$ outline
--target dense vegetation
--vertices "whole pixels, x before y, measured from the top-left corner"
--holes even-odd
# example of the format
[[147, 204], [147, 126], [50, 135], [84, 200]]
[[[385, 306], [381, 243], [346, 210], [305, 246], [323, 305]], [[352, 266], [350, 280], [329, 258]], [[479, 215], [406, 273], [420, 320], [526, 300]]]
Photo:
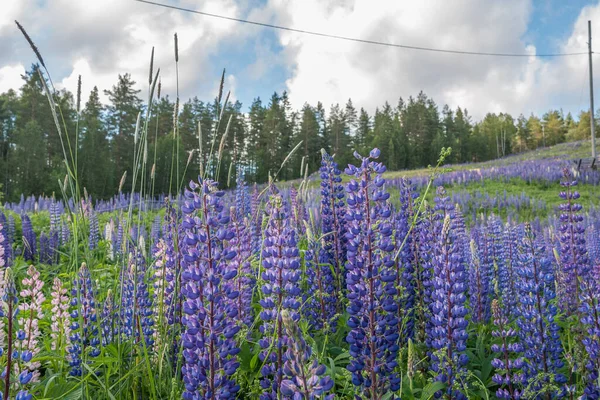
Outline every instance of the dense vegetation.
[[[87, 101], [64, 91], [56, 92], [55, 100], [61, 109], [67, 131], [74, 135], [78, 126], [78, 137], [72, 137], [73, 149], [77, 148], [80, 182], [94, 198], [107, 198], [117, 192], [122, 175], [127, 171], [124, 189], [131, 189], [135, 127], [139, 112], [143, 121], [148, 117], [148, 155], [151, 165], [155, 164], [154, 193], [175, 193], [178, 189], [170, 184], [173, 159], [178, 159], [179, 169], [184, 172], [191, 150], [192, 165], [198, 165], [199, 158], [207, 165], [211, 147], [219, 146], [223, 133], [228, 130], [223, 146], [220, 184], [225, 187], [233, 185], [232, 175], [226, 172], [242, 166], [248, 181], [263, 183], [279, 171], [278, 178], [286, 180], [301, 177], [305, 172], [314, 173], [319, 168], [321, 147], [335, 155], [341, 166], [351, 162], [353, 150], [365, 152], [374, 146], [382, 149], [381, 160], [392, 170], [425, 167], [436, 162], [441, 147], [453, 147], [448, 162], [459, 163], [487, 160], [568, 141], [589, 137], [589, 113], [582, 112], [577, 120], [554, 109], [542, 116], [516, 117], [506, 114], [488, 114], [482, 121], [474, 122], [465, 109], [452, 110], [445, 105], [441, 111], [434, 101], [421, 92], [416, 98], [400, 99], [396, 106], [385, 103], [370, 116], [364, 109], [357, 109], [350, 100], [344, 105], [334, 105], [327, 111], [324, 104], [306, 105], [300, 110], [292, 110], [286, 93], [273, 95], [266, 103], [257, 98], [246, 111], [239, 102], [200, 101], [197, 97], [182, 103], [174, 119], [175, 101], [157, 88], [158, 96], [148, 116], [148, 106], [143, 106], [137, 86], [129, 74], [119, 76], [114, 86], [105, 90], [109, 103], [104, 106], [100, 101], [100, 89], [94, 87]], [[16, 200], [21, 193], [36, 194], [59, 192], [58, 180], [64, 178], [64, 163], [60, 140], [35, 64], [25, 76], [20, 92], [10, 91], [0, 95], [0, 181], [7, 199]], [[188, 168], [185, 181], [197, 176], [197, 168]], [[301, 143], [280, 172], [282, 161]], [[176, 136], [180, 146], [173, 145]], [[178, 131], [174, 136], [174, 120]], [[222, 121], [217, 130], [217, 121]]]
[[[0, 216], [0, 364], [9, 370], [0, 383], [4, 398], [57, 398], [312, 399], [476, 398], [535, 399], [595, 397], [600, 393], [598, 380], [600, 332], [599, 304], [600, 226], [597, 212], [583, 212], [571, 172], [564, 168], [558, 216], [523, 224], [505, 223], [493, 213], [474, 219], [468, 229], [463, 213], [440, 185], [432, 202], [425, 201], [432, 179], [425, 181], [421, 193], [408, 179], [385, 180], [377, 148], [345, 170], [346, 184], [332, 157], [323, 152], [318, 189], [304, 185], [281, 190], [272, 184], [260, 191], [249, 189], [239, 174], [235, 191], [221, 192], [216, 182], [204, 178], [191, 182], [183, 197], [169, 201], [161, 212], [137, 210], [132, 219], [116, 202], [94, 206], [87, 200], [77, 204], [41, 198], [8, 205]], [[545, 164], [542, 159], [535, 170], [520, 169], [524, 182]], [[432, 170], [434, 180], [454, 178]], [[495, 166], [483, 173], [493, 177]]]

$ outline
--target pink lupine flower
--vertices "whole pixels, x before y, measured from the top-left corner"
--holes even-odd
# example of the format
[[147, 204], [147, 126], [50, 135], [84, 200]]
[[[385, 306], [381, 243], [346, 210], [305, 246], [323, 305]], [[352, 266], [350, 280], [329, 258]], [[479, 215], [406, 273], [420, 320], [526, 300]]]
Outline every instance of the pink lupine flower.
[[33, 373], [30, 383], [35, 383], [39, 381], [40, 374], [38, 370], [41, 365], [40, 361], [35, 361], [35, 358], [40, 351], [40, 345], [39, 341], [41, 334], [39, 327], [39, 321], [43, 316], [42, 307], [45, 297], [42, 291], [44, 284], [40, 278], [40, 274], [32, 264], [27, 271], [27, 277], [22, 280], [23, 288], [20, 294], [22, 300], [18, 305], [20, 313], [19, 325], [24, 332], [24, 338], [18, 342], [16, 347], [22, 352], [27, 350], [33, 355], [32, 360], [28, 362], [23, 362], [18, 368], [18, 373], [26, 371]]
[[[0, 310], [3, 306], [3, 300], [5, 296], [6, 292], [6, 278], [7, 280], [6, 271], [4, 268], [0, 268]], [[5, 325], [4, 318], [0, 318], [0, 348], [5, 348], [6, 342]], [[1, 233], [0, 237], [2, 237]]]
[[67, 290], [59, 278], [55, 278], [53, 283], [51, 297], [52, 312], [51, 323], [51, 346], [52, 350], [59, 350], [67, 347], [70, 343], [69, 338], [71, 330], [70, 327], [69, 298], [67, 294]]

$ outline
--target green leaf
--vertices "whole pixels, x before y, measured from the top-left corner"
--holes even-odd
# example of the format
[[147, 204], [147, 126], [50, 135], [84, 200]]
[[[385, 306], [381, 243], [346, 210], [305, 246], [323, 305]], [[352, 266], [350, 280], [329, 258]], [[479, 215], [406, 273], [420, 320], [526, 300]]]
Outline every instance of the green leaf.
[[250, 368], [253, 370], [257, 366], [258, 362], [258, 354], [256, 354], [251, 360], [250, 364]]
[[435, 394], [437, 392], [445, 388], [446, 386], [443, 382], [435, 381], [436, 382], [431, 382], [423, 388], [423, 390], [420, 399], [423, 400], [428, 400], [432, 398]]

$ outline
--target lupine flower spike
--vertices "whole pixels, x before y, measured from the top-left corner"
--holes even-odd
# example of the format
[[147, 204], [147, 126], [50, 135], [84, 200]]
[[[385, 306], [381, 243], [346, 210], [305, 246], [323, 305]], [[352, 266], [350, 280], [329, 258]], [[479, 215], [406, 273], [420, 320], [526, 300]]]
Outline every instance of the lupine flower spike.
[[434, 233], [436, 240], [434, 246], [434, 257], [432, 261], [434, 268], [432, 303], [432, 326], [429, 331], [433, 352], [431, 356], [432, 360], [432, 369], [436, 375], [436, 379], [447, 384], [446, 395], [450, 398], [462, 399], [466, 398], [458, 383], [458, 377], [464, 373], [464, 367], [469, 359], [466, 354], [467, 326], [467, 310], [465, 306], [466, 298], [466, 283], [465, 264], [457, 243], [454, 208], [450, 203], [443, 188], [438, 188], [438, 196], [436, 200], [436, 221], [434, 227]]
[[[22, 280], [23, 288], [20, 293], [21, 301], [19, 305], [19, 325], [24, 332], [23, 339], [17, 341], [16, 347], [22, 353], [27, 352], [31, 354], [31, 357], [36, 357], [41, 350], [39, 322], [43, 315], [42, 308], [45, 298], [42, 289], [44, 285], [40, 278], [40, 273], [36, 270], [34, 266], [30, 266], [27, 271], [27, 277]], [[19, 373], [28, 375], [29, 382], [34, 383], [38, 383], [40, 374], [39, 369], [42, 364], [38, 361], [31, 361], [19, 364]]]
[[260, 302], [262, 309], [260, 316], [263, 323], [260, 329], [262, 336], [259, 342], [261, 348], [260, 359], [263, 363], [261, 386], [264, 390], [260, 400], [276, 400], [281, 396], [283, 373], [283, 364], [285, 360], [285, 352], [288, 341], [282, 321], [282, 311], [287, 310], [290, 314], [290, 318], [296, 321], [299, 319], [300, 297], [300, 262], [296, 239], [296, 232], [287, 212], [282, 198], [275, 188], [271, 187], [272, 192], [267, 205], [268, 218], [263, 245], [262, 258], [263, 271], [261, 276], [264, 282], [262, 289], [263, 297]]
[[237, 311], [232, 302], [239, 294], [230, 283], [238, 271], [229, 264], [237, 254], [224, 245], [225, 241], [230, 241], [235, 234], [228, 227], [230, 219], [224, 209], [222, 200], [223, 192], [217, 189], [217, 182], [200, 178], [198, 183], [190, 182], [190, 190], [185, 190], [185, 202], [181, 210], [185, 213], [183, 224], [187, 247], [183, 259], [185, 266], [182, 272], [182, 293], [184, 297], [182, 323], [184, 327], [182, 338], [184, 364], [182, 368], [183, 379], [185, 387], [183, 398], [189, 400], [201, 398], [216, 399], [227, 399], [235, 397], [239, 387], [232, 378], [239, 365], [236, 358], [239, 351], [234, 338], [240, 328], [234, 321]]
[[383, 165], [372, 160], [378, 158], [380, 154], [379, 149], [373, 149], [367, 158], [355, 153], [355, 157], [361, 162], [359, 167], [349, 165], [345, 172], [352, 177], [346, 188], [348, 205], [345, 218], [347, 230], [347, 290], [349, 319], [348, 324], [351, 330], [346, 339], [350, 346], [351, 361], [347, 368], [352, 374], [352, 382], [365, 397], [375, 400], [382, 399], [387, 393], [397, 391], [400, 387], [400, 379], [395, 372], [399, 347], [398, 316], [398, 307], [394, 299], [396, 292], [395, 284], [396, 276], [393, 257], [394, 245], [391, 238], [393, 232], [389, 195], [385, 190], [385, 179], [381, 176], [386, 169]]
[[286, 360], [283, 367], [283, 371], [286, 377], [281, 384], [281, 391], [283, 395], [293, 399], [315, 400], [319, 399], [330, 400], [334, 400], [334, 394], [328, 394], [334, 386], [333, 380], [329, 376], [324, 376], [325, 370], [325, 365], [319, 365], [317, 359], [312, 357], [312, 353], [311, 348], [307, 345], [297, 324], [290, 315], [287, 310], [282, 310], [282, 321], [286, 329], [289, 343], [286, 353]]

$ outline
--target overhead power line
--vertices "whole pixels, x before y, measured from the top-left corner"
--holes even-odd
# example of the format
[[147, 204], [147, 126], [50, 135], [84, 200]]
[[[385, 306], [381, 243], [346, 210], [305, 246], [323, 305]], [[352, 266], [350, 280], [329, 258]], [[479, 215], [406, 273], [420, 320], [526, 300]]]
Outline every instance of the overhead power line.
[[513, 53], [491, 52], [468, 51], [449, 49], [445, 49], [417, 46], [398, 44], [358, 38], [323, 33], [260, 22], [231, 17], [192, 9], [146, 0], [135, 0], [135, 1], [152, 5], [196, 14], [214, 18], [243, 23], [264, 27], [286, 31], [321, 37], [322, 37], [381, 46], [391, 47], [411, 50], [464, 55], [502, 57], [561, 57], [587, 55], [589, 52], [556, 53], [536, 54]]

